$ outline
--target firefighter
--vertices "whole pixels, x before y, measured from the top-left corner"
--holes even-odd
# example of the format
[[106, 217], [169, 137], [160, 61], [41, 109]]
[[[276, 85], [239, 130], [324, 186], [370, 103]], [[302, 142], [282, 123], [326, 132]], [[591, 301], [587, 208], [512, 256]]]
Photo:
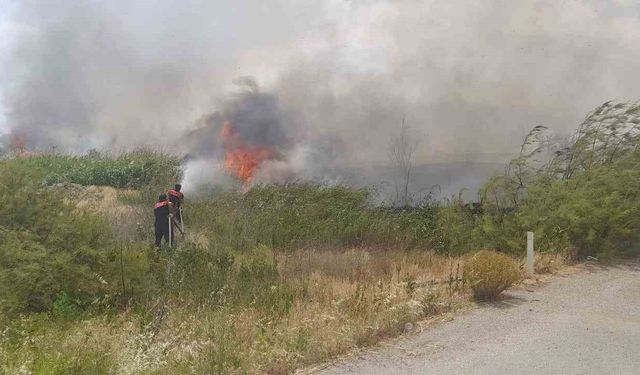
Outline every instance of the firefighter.
[[171, 212], [170, 212], [173, 204], [168, 200], [166, 194], [161, 194], [154, 208], [155, 222], [155, 246], [160, 247], [163, 237], [167, 243], [171, 241], [170, 245], [173, 245], [174, 240], [170, 234], [170, 228], [169, 223]]
[[174, 211], [175, 209], [174, 216], [176, 225], [180, 227], [180, 230], [182, 230], [182, 223], [181, 206], [183, 202], [184, 198], [184, 194], [180, 191], [182, 186], [179, 184], [175, 184], [174, 189], [170, 189], [168, 192], [168, 199], [173, 205]]
[[174, 203], [177, 207], [179, 207], [184, 199], [184, 195], [181, 191], [181, 184], [174, 184], [174, 189], [170, 189], [168, 192], [168, 197], [170, 202]]

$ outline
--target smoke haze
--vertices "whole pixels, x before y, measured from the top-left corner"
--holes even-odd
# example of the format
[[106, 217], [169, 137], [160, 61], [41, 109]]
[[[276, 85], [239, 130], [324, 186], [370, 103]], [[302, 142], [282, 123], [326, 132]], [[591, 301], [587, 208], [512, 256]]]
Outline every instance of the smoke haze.
[[[220, 155], [220, 144], [215, 138], [216, 114], [229, 117], [239, 102], [235, 77], [251, 76], [262, 101], [241, 112], [254, 118], [236, 121], [261, 142], [277, 143], [284, 153], [267, 163], [262, 175], [312, 178], [346, 166], [387, 164], [388, 140], [398, 133], [403, 116], [420, 142], [416, 163], [458, 160], [503, 159], [518, 149], [520, 140], [533, 125], [546, 125], [562, 133], [573, 129], [585, 113], [606, 100], [636, 100], [640, 81], [634, 63], [640, 60], [640, 15], [638, 6], [622, 1], [491, 0], [487, 1], [342, 0], [304, 1], [293, 0], [181, 1], [77, 1], [20, 1], [5, 9], [3, 30], [10, 28], [7, 52], [1, 54], [3, 74], [0, 79], [5, 127], [14, 135], [22, 136], [30, 147], [81, 152], [92, 148], [117, 150], [146, 146], [201, 155]], [[198, 140], [175, 144], [198, 133]], [[239, 93], [248, 91], [246, 81]]]

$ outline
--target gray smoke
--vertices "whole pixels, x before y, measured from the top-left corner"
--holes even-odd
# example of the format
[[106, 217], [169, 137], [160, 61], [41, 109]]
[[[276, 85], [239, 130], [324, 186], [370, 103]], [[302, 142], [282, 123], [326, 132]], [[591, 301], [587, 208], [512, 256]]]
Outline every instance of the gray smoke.
[[[389, 140], [398, 133], [403, 116], [421, 141], [416, 163], [458, 160], [503, 160], [518, 149], [520, 140], [533, 125], [546, 125], [559, 132], [571, 131], [586, 112], [608, 99], [636, 100], [640, 81], [633, 63], [640, 60], [640, 18], [637, 5], [622, 0], [424, 1], [411, 0], [313, 1], [276, 0], [268, 3], [260, 0], [155, 2], [117, 0], [108, 3], [81, 0], [72, 2], [20, 1], [9, 16], [14, 29], [11, 53], [4, 55], [1, 87], [9, 132], [25, 137], [30, 147], [84, 151], [91, 148], [122, 149], [144, 146], [183, 151], [176, 140], [199, 134], [199, 142], [186, 142], [203, 167], [221, 153], [213, 130], [223, 117], [240, 116], [234, 120], [251, 141], [276, 144], [282, 152], [261, 171], [264, 179], [293, 175], [310, 179], [352, 166], [386, 165]], [[241, 76], [255, 76], [255, 82], [244, 82], [239, 99], [232, 79]]]
[[[281, 182], [289, 180], [313, 180], [326, 182], [331, 179], [332, 171], [340, 167], [340, 158], [344, 150], [341, 140], [327, 136], [310, 136], [300, 124], [304, 122], [292, 112], [286, 110], [287, 106], [281, 103], [277, 95], [260, 91], [259, 85], [253, 77], [240, 77], [233, 80], [236, 89], [217, 104], [220, 110], [205, 116], [196, 123], [196, 129], [187, 133], [179, 141], [182, 152], [187, 155], [188, 162], [187, 187], [214, 181], [226, 180], [222, 164], [226, 152], [238, 150], [268, 150], [269, 156], [262, 163], [255, 178], [260, 182]], [[226, 139], [223, 135], [227, 130], [233, 134]]]
[[277, 20], [288, 19], [288, 14], [277, 6], [273, 8], [274, 22], [263, 22], [265, 7], [258, 1], [230, 5], [223, 2], [181, 1], [179, 7], [169, 0], [151, 2], [116, 0], [108, 3], [88, 0], [62, 2], [36, 1], [17, 2], [10, 18], [16, 29], [11, 51], [2, 63], [2, 92], [6, 115], [6, 125], [12, 133], [24, 137], [31, 148], [46, 149], [56, 145], [61, 150], [84, 151], [91, 148], [121, 149], [144, 146], [173, 149], [176, 138], [190, 127], [197, 119], [210, 112], [238, 69], [253, 70], [237, 59], [242, 53], [287, 39], [286, 31], [276, 25]]
[[184, 152], [195, 158], [214, 157], [221, 157], [224, 150], [221, 134], [225, 123], [229, 124], [242, 140], [247, 147], [266, 147], [285, 153], [288, 145], [287, 136], [284, 127], [287, 120], [280, 108], [277, 97], [270, 93], [264, 93], [260, 91], [258, 83], [251, 77], [241, 77], [234, 80], [238, 89], [220, 103], [221, 110], [207, 115], [197, 122], [196, 129], [187, 133], [179, 143]]

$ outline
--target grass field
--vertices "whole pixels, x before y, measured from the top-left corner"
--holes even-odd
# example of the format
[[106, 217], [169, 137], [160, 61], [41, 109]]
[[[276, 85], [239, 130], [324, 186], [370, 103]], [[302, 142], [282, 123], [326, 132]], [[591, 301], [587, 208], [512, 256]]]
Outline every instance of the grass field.
[[[510, 163], [505, 174], [492, 177], [480, 191], [481, 205], [474, 208], [455, 197], [445, 201], [426, 201], [415, 207], [376, 206], [367, 190], [343, 186], [326, 187], [310, 183], [256, 186], [247, 191], [221, 190], [187, 199], [185, 213], [188, 235], [174, 248], [155, 249], [152, 245], [152, 206], [158, 194], [180, 179], [182, 172], [178, 158], [145, 150], [121, 155], [25, 155], [0, 158], [0, 285], [12, 286], [0, 289], [0, 373], [68, 374], [288, 373], [405, 332], [409, 323], [451, 312], [477, 298], [491, 298], [519, 279], [526, 231], [535, 231], [539, 254], [536, 265], [537, 272], [553, 272], [564, 262], [587, 256], [606, 258], [638, 251], [640, 240], [640, 157], [635, 127], [618, 125], [638, 123], [635, 106], [608, 104], [591, 113], [569, 145], [543, 166], [532, 161], [542, 148], [536, 139], [543, 130], [537, 126], [528, 136], [521, 156]], [[606, 134], [596, 125], [618, 118]]]
[[[170, 166], [173, 160], [157, 154], [139, 153], [115, 157], [100, 156], [94, 164], [85, 158], [56, 155], [6, 159], [1, 162], [0, 194], [12, 204], [2, 207], [0, 258], [0, 281], [21, 287], [0, 292], [2, 331], [0, 357], [5, 373], [28, 371], [46, 374], [81, 373], [285, 373], [404, 332], [405, 323], [448, 312], [466, 303], [469, 295], [462, 283], [461, 260], [428, 250], [433, 237], [436, 206], [400, 209], [371, 206], [366, 190], [303, 184], [256, 187], [245, 193], [226, 191], [189, 201], [185, 209], [189, 234], [176, 249], [163, 248], [159, 253], [152, 246], [152, 205], [159, 191], [171, 185], [181, 172], [164, 173], [163, 180], [140, 179], [138, 172], [123, 180], [119, 174], [98, 187], [93, 185], [127, 159], [131, 165]], [[72, 169], [78, 174], [60, 178], [56, 170]]]

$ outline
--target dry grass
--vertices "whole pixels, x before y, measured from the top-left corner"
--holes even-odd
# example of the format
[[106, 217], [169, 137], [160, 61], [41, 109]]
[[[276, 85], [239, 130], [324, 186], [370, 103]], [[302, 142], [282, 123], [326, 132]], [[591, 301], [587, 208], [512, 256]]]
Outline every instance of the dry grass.
[[[163, 320], [154, 319], [158, 305], [141, 306], [145, 311], [124, 310], [111, 317], [100, 315], [88, 319], [61, 324], [51, 321], [26, 323], [18, 347], [0, 356], [13, 359], [1, 368], [0, 372], [14, 373], [23, 367], [28, 369], [49, 368], [51, 373], [116, 373], [120, 374], [227, 373], [284, 374], [403, 333], [407, 322], [412, 323], [453, 310], [469, 302], [469, 294], [462, 280], [463, 258], [446, 257], [427, 250], [404, 251], [397, 249], [353, 247], [333, 250], [305, 249], [275, 253], [279, 281], [293, 292], [292, 306], [281, 315], [270, 315], [251, 303], [242, 305], [201, 303], [171, 295], [165, 300], [167, 308]], [[150, 232], [150, 209], [139, 202], [141, 193], [104, 187], [80, 187], [70, 196], [79, 208], [99, 212], [108, 217], [119, 237], [123, 238], [142, 228]], [[186, 241], [207, 247], [210, 240], [205, 234], [190, 232]], [[119, 223], [136, 223], [131, 227]]]
[[[436, 255], [430, 252], [403, 252], [356, 248], [338, 251], [303, 250], [277, 255], [281, 278], [294, 289], [302, 291], [302, 297], [297, 299], [288, 314], [278, 319], [265, 318], [259, 311], [249, 309], [213, 313], [202, 309], [194, 315], [185, 311], [173, 314], [161, 336], [173, 340], [185, 331], [171, 327], [185, 327], [185, 322], [196, 322], [204, 316], [212, 319], [211, 324], [233, 326], [229, 345], [243, 349], [234, 360], [251, 373], [285, 374], [300, 367], [326, 360], [359, 347], [375, 344], [382, 339], [402, 334], [406, 322], [416, 322], [429, 316], [449, 311], [467, 301], [468, 295], [459, 282], [448, 283], [450, 279], [454, 279], [459, 260]], [[169, 351], [173, 357], [169, 367], [177, 371], [180, 362], [201, 363], [210, 358], [211, 344], [218, 352], [226, 350], [209, 337], [211, 330], [195, 330]], [[233, 368], [224, 368], [228, 372], [233, 372]]]
[[[83, 371], [82, 362], [95, 373], [141, 374], [208, 373], [242, 374], [286, 374], [404, 333], [406, 323], [413, 323], [463, 308], [470, 304], [471, 290], [463, 281], [462, 270], [471, 258], [455, 258], [442, 256], [429, 251], [404, 251], [364, 248], [352, 248], [342, 250], [324, 251], [308, 249], [276, 254], [280, 278], [298, 294], [291, 308], [284, 316], [270, 316], [250, 306], [194, 304], [190, 301], [171, 299], [167, 301], [167, 313], [158, 330], [154, 331], [153, 308], [144, 314], [127, 309], [112, 318], [98, 317], [71, 323], [63, 327], [49, 324], [40, 330], [25, 329], [22, 346], [7, 353], [0, 344], [0, 359], [12, 358], [0, 370], [9, 373], [19, 373], [20, 369], [58, 368], [63, 370], [50, 372]], [[562, 267], [561, 257], [542, 254], [536, 259], [537, 272], [548, 272]]]
[[282, 274], [289, 278], [305, 278], [314, 273], [320, 273], [326, 276], [335, 277], [348, 280], [352, 282], [360, 282], [384, 280], [388, 282], [401, 281], [408, 277], [424, 279], [422, 281], [442, 281], [458, 268], [460, 259], [441, 256], [429, 251], [421, 251], [417, 250], [408, 252], [397, 250], [362, 248], [354, 248], [346, 250], [330, 251], [307, 249], [285, 254], [280, 254], [278, 258]]
[[80, 210], [93, 212], [101, 214], [107, 221], [114, 230], [114, 235], [119, 238], [128, 239], [135, 238], [139, 231], [145, 230], [149, 230], [151, 223], [147, 216], [140, 207], [124, 203], [124, 198], [133, 197], [137, 197], [139, 192], [129, 189], [118, 189], [106, 186], [85, 186], [69, 183], [57, 184], [52, 187], [64, 197], [65, 201], [74, 205]]
[[538, 274], [554, 274], [556, 273], [565, 266], [570, 263], [563, 254], [553, 253], [536, 253], [534, 261], [535, 272]]
[[122, 374], [163, 373], [251, 373], [286, 374], [295, 369], [320, 362], [360, 347], [374, 344], [382, 339], [402, 334], [407, 322], [414, 322], [449, 311], [468, 301], [468, 294], [454, 276], [460, 260], [441, 256], [425, 251], [405, 252], [358, 248], [325, 252], [306, 250], [276, 255], [282, 280], [299, 294], [290, 310], [282, 317], [269, 317], [259, 310], [249, 307], [194, 305], [182, 300], [168, 300], [168, 312], [155, 336], [151, 322], [129, 310], [123, 311], [114, 319], [94, 318], [74, 323], [63, 331], [48, 327], [38, 334], [34, 344], [26, 342], [19, 360], [4, 369], [10, 373], [25, 364], [31, 369], [46, 363], [59, 365], [56, 358], [76, 358], [83, 361], [96, 361], [98, 355], [110, 372]]

